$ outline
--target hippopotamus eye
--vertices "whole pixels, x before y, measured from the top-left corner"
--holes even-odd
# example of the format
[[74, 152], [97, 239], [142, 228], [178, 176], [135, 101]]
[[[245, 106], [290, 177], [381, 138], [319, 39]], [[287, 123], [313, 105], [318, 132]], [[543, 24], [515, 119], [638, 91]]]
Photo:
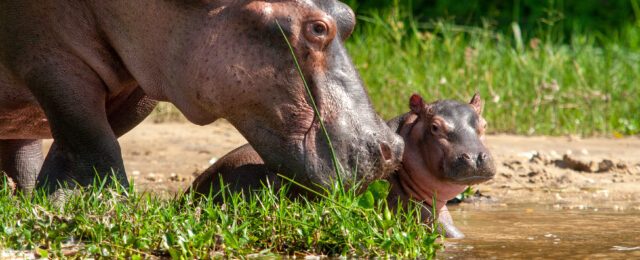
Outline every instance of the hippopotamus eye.
[[431, 129], [432, 133], [436, 134], [439, 133], [440, 129], [438, 125], [435, 123], [434, 122], [431, 126]]
[[316, 22], [312, 24], [312, 32], [317, 35], [320, 36], [326, 34], [327, 30], [327, 25], [322, 22]]
[[336, 34], [335, 29], [335, 23], [328, 18], [324, 17], [316, 20], [311, 21], [307, 22], [304, 26], [304, 35], [311, 45], [318, 50], [322, 50], [332, 41]]

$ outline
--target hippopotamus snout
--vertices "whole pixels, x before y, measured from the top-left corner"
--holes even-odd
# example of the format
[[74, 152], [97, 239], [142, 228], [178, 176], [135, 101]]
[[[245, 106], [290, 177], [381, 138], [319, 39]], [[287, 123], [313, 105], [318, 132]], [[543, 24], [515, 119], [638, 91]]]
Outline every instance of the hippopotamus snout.
[[389, 167], [393, 167], [398, 164], [397, 163], [398, 158], [401, 158], [402, 154], [402, 150], [401, 149], [402, 145], [398, 142], [402, 140], [395, 140], [392, 142], [392, 146], [396, 149], [392, 149], [386, 142], [382, 142], [379, 144], [381, 157], [382, 158], [382, 162], [385, 166], [385, 168]]
[[463, 152], [454, 160], [453, 165], [449, 171], [452, 173], [449, 177], [455, 182], [468, 185], [480, 183], [488, 180], [494, 177], [495, 173], [495, 167], [493, 158], [489, 152], [485, 151], [479, 152]]
[[[356, 183], [366, 185], [374, 180], [383, 178], [398, 168], [404, 151], [404, 140], [394, 132], [378, 117], [374, 114], [370, 116], [362, 116], [356, 120], [349, 115], [344, 114], [335, 120], [328, 121], [326, 125], [334, 151], [343, 151], [343, 153], [337, 153], [336, 158], [341, 168], [340, 174], [345, 187], [350, 187]], [[333, 168], [331, 153], [325, 135], [317, 135], [313, 145], [317, 148], [318, 154], [308, 154], [309, 161], [307, 172], [321, 172], [317, 175], [309, 174], [311, 182], [328, 184], [332, 181], [328, 174]], [[353, 127], [343, 127], [349, 124], [360, 124], [359, 128]], [[342, 130], [338, 130], [337, 126], [341, 126]]]
[[[404, 147], [404, 141], [400, 136], [392, 132], [383, 136], [375, 135], [370, 139], [371, 141], [370, 145], [368, 145], [370, 154], [374, 154], [375, 161], [374, 159], [375, 167], [383, 168], [383, 173], [386, 174], [391, 172], [397, 168], [402, 158]], [[385, 133], [389, 128], [385, 125], [381, 126]], [[382, 139], [381, 137], [386, 137], [386, 139]]]

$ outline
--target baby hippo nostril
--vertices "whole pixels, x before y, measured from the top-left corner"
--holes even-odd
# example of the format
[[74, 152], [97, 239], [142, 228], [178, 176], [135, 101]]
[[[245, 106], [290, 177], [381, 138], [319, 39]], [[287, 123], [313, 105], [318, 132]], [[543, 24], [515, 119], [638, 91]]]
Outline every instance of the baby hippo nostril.
[[480, 153], [479, 153], [477, 161], [479, 165], [480, 164], [483, 163], [487, 161], [489, 157], [487, 153], [482, 152]]
[[467, 167], [475, 167], [476, 163], [477, 164], [475, 156], [470, 155], [472, 154], [466, 153], [462, 153], [462, 154], [458, 156], [458, 161], [461, 166], [463, 165]]

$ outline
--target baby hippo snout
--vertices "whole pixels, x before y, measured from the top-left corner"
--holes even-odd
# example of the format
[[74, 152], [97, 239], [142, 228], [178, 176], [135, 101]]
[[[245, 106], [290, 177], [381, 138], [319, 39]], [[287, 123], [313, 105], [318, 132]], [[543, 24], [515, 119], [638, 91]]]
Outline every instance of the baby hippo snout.
[[468, 153], [464, 153], [460, 155], [458, 159], [461, 163], [462, 164], [467, 166], [468, 167], [476, 168], [480, 169], [487, 166], [486, 165], [487, 163], [491, 163], [492, 159], [490, 155], [489, 154], [484, 152], [481, 152], [476, 155], [478, 156]]
[[456, 182], [466, 184], [474, 184], [489, 180], [495, 175], [495, 165], [492, 156], [486, 152], [479, 152], [477, 153], [462, 153], [457, 157], [454, 168], [457, 168], [457, 176], [454, 178]]

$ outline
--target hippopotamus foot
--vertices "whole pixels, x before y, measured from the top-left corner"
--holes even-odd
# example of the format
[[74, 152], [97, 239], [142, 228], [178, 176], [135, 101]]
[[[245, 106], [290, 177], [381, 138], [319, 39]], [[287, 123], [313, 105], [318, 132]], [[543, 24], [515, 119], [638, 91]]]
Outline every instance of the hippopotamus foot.
[[28, 139], [26, 140], [0, 140], [0, 171], [4, 171], [13, 181], [16, 185], [16, 192], [20, 192], [26, 195], [30, 195], [35, 187], [36, 177], [42, 165], [43, 160], [42, 149], [42, 141], [38, 139]]
[[[112, 159], [101, 157], [101, 154], [83, 154], [79, 156], [73, 152], [69, 152], [55, 141], [54, 142], [43, 164], [43, 168], [38, 177], [36, 182], [38, 187], [44, 189], [46, 193], [53, 197], [54, 200], [60, 200], [59, 196], [68, 192], [63, 190], [72, 190], [81, 187], [88, 187], [98, 181], [105, 182], [108, 187], [116, 182], [126, 189], [129, 185], [126, 175], [123, 170], [122, 161], [118, 162]], [[120, 166], [113, 167], [109, 165], [118, 165], [120, 162]]]

